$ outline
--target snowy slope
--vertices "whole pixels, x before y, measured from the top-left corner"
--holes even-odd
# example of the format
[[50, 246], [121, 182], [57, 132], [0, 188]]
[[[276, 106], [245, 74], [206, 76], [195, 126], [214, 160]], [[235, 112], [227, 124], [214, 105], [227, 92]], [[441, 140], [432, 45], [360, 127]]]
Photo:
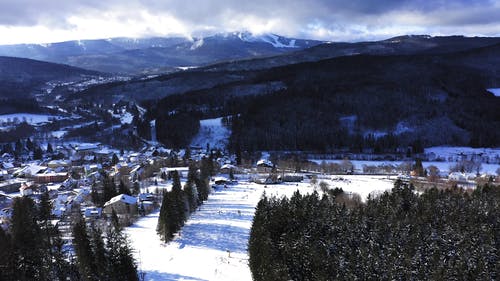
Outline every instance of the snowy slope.
[[210, 119], [200, 120], [200, 129], [197, 135], [193, 139], [190, 146], [197, 146], [205, 148], [208, 142], [211, 148], [219, 148], [224, 149], [227, 145], [230, 134], [230, 130], [222, 125], [221, 118], [216, 118], [214, 119]]
[[[155, 212], [141, 219], [126, 230], [132, 242], [132, 247], [136, 250], [134, 254], [139, 263], [139, 268], [146, 274], [144, 279], [149, 281], [168, 280], [196, 280], [239, 281], [252, 280], [248, 264], [247, 243], [256, 205], [264, 192], [270, 196], [291, 196], [297, 189], [304, 194], [314, 190], [309, 183], [270, 185], [266, 188], [262, 185], [245, 182], [225, 189], [221, 189], [211, 194], [208, 201], [196, 212], [191, 216], [179, 235], [169, 244], [162, 243], [156, 234], [156, 227], [159, 213]], [[359, 193], [364, 198], [374, 191], [378, 192], [392, 188], [393, 182], [382, 177], [360, 176], [348, 176], [342, 182], [327, 180], [331, 187], [342, 187], [345, 191]]]
[[489, 92], [490, 92], [497, 97], [500, 97], [500, 88], [491, 88], [486, 90]]

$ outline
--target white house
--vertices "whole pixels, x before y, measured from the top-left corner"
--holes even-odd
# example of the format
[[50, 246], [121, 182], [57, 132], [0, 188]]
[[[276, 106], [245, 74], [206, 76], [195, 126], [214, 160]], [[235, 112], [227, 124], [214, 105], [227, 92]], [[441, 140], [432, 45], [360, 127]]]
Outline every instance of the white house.
[[129, 213], [135, 211], [137, 204], [137, 198], [135, 197], [124, 194], [120, 194], [120, 195], [114, 197], [104, 204], [104, 213], [109, 214], [111, 214], [114, 209], [117, 214], [122, 214]]

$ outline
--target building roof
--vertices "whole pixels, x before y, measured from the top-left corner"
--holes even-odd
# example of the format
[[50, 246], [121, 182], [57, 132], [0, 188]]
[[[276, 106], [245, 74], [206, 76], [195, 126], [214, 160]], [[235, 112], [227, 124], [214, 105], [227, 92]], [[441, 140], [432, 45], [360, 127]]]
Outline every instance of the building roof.
[[266, 159], [259, 159], [261, 160], [257, 161], [256, 165], [259, 166], [273, 167], [273, 163], [270, 161]]
[[120, 194], [120, 195], [114, 197], [104, 204], [104, 206], [107, 206], [115, 203], [120, 201], [126, 204], [133, 205], [137, 203], [137, 198], [135, 197], [124, 194]]

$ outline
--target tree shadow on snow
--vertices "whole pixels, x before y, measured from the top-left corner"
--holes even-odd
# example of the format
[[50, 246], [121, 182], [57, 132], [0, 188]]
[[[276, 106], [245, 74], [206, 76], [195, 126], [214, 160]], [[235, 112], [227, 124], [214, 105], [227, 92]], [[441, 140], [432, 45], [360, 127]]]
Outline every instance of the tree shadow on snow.
[[193, 223], [187, 229], [182, 231], [182, 236], [176, 240], [180, 245], [181, 249], [186, 246], [211, 248], [216, 250], [246, 253], [247, 251], [247, 246], [249, 235], [249, 230], [246, 228], [222, 224]]
[[144, 271], [145, 275], [144, 281], [172, 281], [177, 280], [196, 281], [208, 281], [207, 279], [203, 279], [187, 276], [182, 275], [163, 272], [155, 271]]

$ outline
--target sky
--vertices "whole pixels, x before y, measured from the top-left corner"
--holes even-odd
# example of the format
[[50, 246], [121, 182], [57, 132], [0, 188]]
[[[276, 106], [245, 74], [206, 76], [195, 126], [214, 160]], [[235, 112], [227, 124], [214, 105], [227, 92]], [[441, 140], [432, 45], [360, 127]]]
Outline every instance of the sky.
[[248, 31], [256, 34], [270, 32], [290, 37], [336, 41], [356, 41], [384, 39], [395, 36], [409, 34], [486, 36], [500, 36], [500, 0], [279, 0], [130, 0], [0, 0], [0, 44], [37, 43], [45, 43], [86, 39], [97, 39], [117, 37], [184, 36], [188, 37], [205, 36], [221, 32]]

